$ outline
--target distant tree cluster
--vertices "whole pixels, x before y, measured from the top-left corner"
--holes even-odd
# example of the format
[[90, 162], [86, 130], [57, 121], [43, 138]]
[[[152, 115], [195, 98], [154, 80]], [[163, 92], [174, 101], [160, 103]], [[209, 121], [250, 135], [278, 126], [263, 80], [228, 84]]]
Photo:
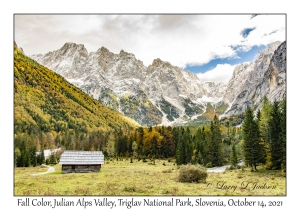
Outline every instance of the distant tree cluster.
[[189, 129], [187, 129], [187, 132], [180, 132], [180, 140], [176, 149], [176, 160], [177, 164], [186, 164], [190, 163], [197, 164], [201, 164], [209, 166], [220, 166], [224, 163], [223, 150], [223, 141], [220, 128], [220, 123], [217, 116], [215, 115], [214, 119], [211, 123], [209, 129], [207, 130], [203, 127], [198, 128], [196, 135], [192, 137], [189, 132]]
[[[177, 132], [177, 128], [161, 126], [151, 127], [141, 127], [127, 131], [128, 132], [120, 130], [116, 135], [116, 140], [110, 139], [108, 143], [109, 147], [108, 148], [110, 152], [108, 152], [109, 156], [113, 154], [117, 156], [133, 156], [138, 158], [145, 157], [155, 158], [170, 157], [174, 157], [175, 153], [176, 146], [178, 139], [173, 134]], [[114, 151], [110, 148], [114, 145]]]
[[45, 163], [48, 164], [55, 164], [57, 163], [57, 159], [55, 154], [50, 155], [50, 160], [46, 159], [45, 161], [44, 150], [40, 145], [38, 145], [33, 141], [26, 135], [19, 135], [15, 137], [14, 162], [15, 167], [27, 167], [32, 166], [34, 167]]
[[[220, 123], [216, 115], [210, 125], [206, 125], [202, 127], [167, 127], [163, 126], [149, 127], [141, 127], [127, 131], [121, 130], [117, 133], [115, 139], [111, 138], [107, 143], [106, 150], [108, 155], [121, 157], [126, 156], [133, 156], [137, 158], [164, 158], [175, 157], [177, 165], [192, 164], [200, 164], [211, 167], [216, 166], [220, 166], [230, 159], [230, 145], [238, 142], [238, 140], [234, 141], [236, 139], [235, 133], [238, 128], [228, 127], [227, 130]], [[238, 151], [236, 151], [236, 159], [238, 155]]]

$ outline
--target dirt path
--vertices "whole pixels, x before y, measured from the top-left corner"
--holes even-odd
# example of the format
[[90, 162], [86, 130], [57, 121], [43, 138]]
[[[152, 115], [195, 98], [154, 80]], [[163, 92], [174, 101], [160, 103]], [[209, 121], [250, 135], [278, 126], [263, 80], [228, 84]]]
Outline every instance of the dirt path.
[[[229, 167], [230, 167], [230, 165], [227, 165], [219, 167], [207, 168], [207, 172], [214, 173], [220, 173], [226, 171], [226, 168]], [[241, 166], [245, 164], [244, 163], [243, 161], [240, 161], [237, 165]]]
[[227, 167], [231, 166], [229, 165], [225, 165], [227, 166], [215, 167], [211, 168], [207, 168], [207, 172], [214, 173], [220, 173], [225, 171]]
[[47, 167], [48, 167], [48, 170], [45, 172], [43, 172], [35, 174], [31, 174], [31, 176], [36, 176], [46, 174], [51, 173], [55, 171], [54, 167], [43, 164], [42, 165], [42, 166]]

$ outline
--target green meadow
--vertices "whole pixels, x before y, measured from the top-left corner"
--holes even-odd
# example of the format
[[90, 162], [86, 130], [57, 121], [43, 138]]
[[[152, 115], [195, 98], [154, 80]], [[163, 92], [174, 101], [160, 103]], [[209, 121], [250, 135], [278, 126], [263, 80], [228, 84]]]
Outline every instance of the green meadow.
[[158, 160], [146, 162], [135, 160], [131, 164], [129, 159], [118, 160], [114, 159], [106, 160], [99, 173], [79, 173], [61, 174], [61, 165], [58, 164], [54, 166], [56, 172], [37, 176], [31, 176], [34, 174], [44, 172], [49, 169], [42, 166], [24, 168], [20, 167], [14, 169], [14, 195], [19, 196], [23, 195], [28, 196], [34, 195], [45, 196], [62, 196], [66, 195], [79, 196], [163, 196], [194, 196], [198, 195], [205, 196], [229, 196], [233, 195], [240, 196], [268, 196], [273, 195], [286, 196], [286, 173], [278, 170], [266, 170], [259, 167], [257, 172], [251, 172], [251, 168], [229, 170], [219, 173], [209, 173], [205, 182], [199, 183], [182, 183], [178, 181], [179, 171], [179, 167], [175, 164], [175, 160]]

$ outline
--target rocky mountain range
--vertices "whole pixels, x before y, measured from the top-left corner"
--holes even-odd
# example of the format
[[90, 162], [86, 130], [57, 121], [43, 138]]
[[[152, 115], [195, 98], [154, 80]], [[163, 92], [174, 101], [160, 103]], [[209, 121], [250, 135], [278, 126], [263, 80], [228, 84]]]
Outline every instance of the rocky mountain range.
[[221, 116], [227, 116], [243, 112], [249, 104], [258, 109], [265, 95], [272, 101], [282, 99], [286, 91], [285, 75], [286, 71], [285, 57], [286, 53], [286, 43], [274, 42], [264, 50], [260, 51], [255, 61], [237, 65], [228, 84], [216, 84], [212, 82], [203, 83], [196, 75], [184, 70], [158, 58], [153, 60], [152, 64], [147, 67], [132, 54], [121, 50], [119, 54], [115, 54], [103, 47], [94, 52], [88, 53], [83, 44], [67, 43], [60, 49], [44, 54], [32, 55], [31, 58], [64, 77], [71, 83], [79, 88], [108, 107], [134, 119], [142, 125], [148, 126], [161, 124], [166, 125], [183, 124], [188, 122], [201, 123], [213, 117], [207, 113], [216, 113]]
[[264, 50], [258, 52], [257, 58], [253, 62], [241, 64], [236, 67], [230, 80], [227, 85], [223, 99], [224, 102], [230, 105], [223, 116], [227, 116], [244, 112], [248, 106], [252, 106], [255, 109], [260, 109], [262, 104], [263, 98], [266, 96], [271, 102], [281, 100], [286, 95], [286, 42], [281, 43], [279, 42], [274, 42]]

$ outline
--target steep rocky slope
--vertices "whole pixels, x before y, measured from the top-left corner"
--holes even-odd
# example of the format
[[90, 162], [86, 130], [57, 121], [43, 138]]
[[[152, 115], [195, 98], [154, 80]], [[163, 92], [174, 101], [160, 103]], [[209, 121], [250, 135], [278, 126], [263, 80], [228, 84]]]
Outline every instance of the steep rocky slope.
[[144, 125], [169, 124], [176, 122], [183, 122], [193, 116], [199, 115], [205, 111], [206, 103], [200, 99], [204, 96], [213, 96], [203, 88], [201, 82], [196, 75], [181, 69], [159, 59], [155, 59], [151, 65], [147, 67], [132, 54], [121, 50], [119, 54], [114, 54], [103, 47], [96, 51], [88, 53], [83, 45], [72, 43], [66, 43], [63, 47], [58, 50], [42, 55], [40, 54], [31, 56], [33, 59], [58, 73], [64, 77], [70, 82], [78, 87], [108, 107], [134, 119]]
[[[250, 63], [244, 63], [237, 66], [236, 67], [231, 78], [228, 83], [223, 99], [226, 103], [231, 104], [223, 116], [228, 116], [233, 114], [237, 114], [245, 111], [247, 107], [251, 105], [255, 108], [260, 107], [262, 101], [265, 95], [271, 101], [282, 99], [284, 91], [286, 91], [285, 86], [285, 77], [286, 67], [285, 62], [286, 42], [281, 43], [279, 42], [274, 42], [264, 50], [260, 51], [259, 52], [256, 59]], [[274, 59], [276, 58], [277, 63], [281, 62], [279, 67], [281, 74], [277, 77], [278, 73], [277, 69]], [[272, 81], [278, 80], [281, 85], [280, 87], [276, 85]]]
[[262, 81], [257, 87], [254, 93], [253, 98], [253, 103], [256, 108], [261, 108], [262, 102], [265, 95], [271, 102], [278, 101], [279, 101], [283, 98], [286, 97], [286, 42], [283, 42], [277, 49], [272, 57], [268, 70], [265, 73]]
[[[61, 48], [43, 55], [31, 55], [33, 59], [63, 76], [70, 82], [111, 109], [116, 110], [123, 114], [132, 118], [143, 125], [162, 125], [183, 124], [187, 122], [201, 123], [212, 118], [214, 113], [223, 116], [241, 113], [250, 105], [259, 107], [264, 96], [270, 97], [270, 100], [282, 98], [285, 92], [285, 64], [282, 60], [285, 55], [284, 43], [276, 42], [259, 52], [255, 61], [241, 64], [236, 67], [228, 84], [216, 84], [212, 82], [202, 83], [196, 75], [172, 65], [158, 58], [153, 60], [152, 64], [147, 67], [132, 54], [121, 50], [119, 54], [115, 54], [103, 47], [96, 51], [88, 53], [83, 44], [67, 43]], [[274, 51], [278, 49], [273, 57]]]

